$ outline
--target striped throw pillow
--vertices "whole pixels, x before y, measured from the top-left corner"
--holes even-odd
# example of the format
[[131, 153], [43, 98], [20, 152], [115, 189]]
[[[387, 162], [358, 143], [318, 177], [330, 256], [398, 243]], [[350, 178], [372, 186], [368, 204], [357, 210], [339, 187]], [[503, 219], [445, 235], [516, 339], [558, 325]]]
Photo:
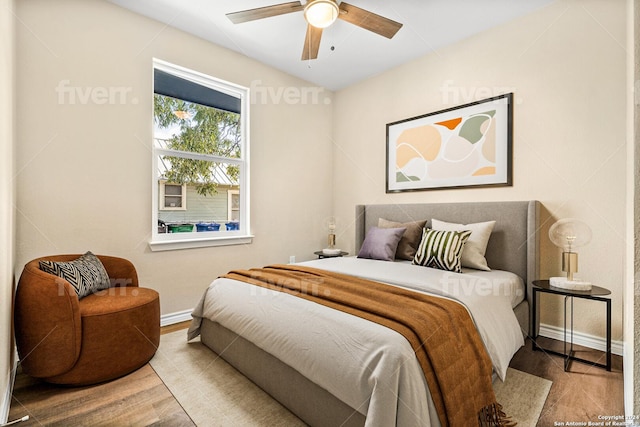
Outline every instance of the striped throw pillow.
[[72, 285], [78, 296], [78, 298], [82, 298], [93, 293], [110, 287], [110, 279], [108, 274], [99, 258], [89, 251], [80, 257], [72, 261], [66, 262], [56, 262], [48, 260], [39, 261], [39, 269], [47, 273], [53, 274], [66, 280]]
[[422, 238], [412, 263], [418, 265], [444, 270], [456, 272], [461, 272], [461, 256], [463, 248], [465, 244], [472, 232], [468, 230], [460, 231], [447, 231], [435, 230], [428, 228], [424, 228]]

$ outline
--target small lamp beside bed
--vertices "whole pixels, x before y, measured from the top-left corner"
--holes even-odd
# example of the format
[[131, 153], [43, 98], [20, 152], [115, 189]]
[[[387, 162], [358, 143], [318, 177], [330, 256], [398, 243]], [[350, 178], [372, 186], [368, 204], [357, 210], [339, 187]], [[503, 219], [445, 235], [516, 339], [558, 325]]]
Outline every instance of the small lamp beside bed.
[[584, 246], [590, 242], [592, 235], [590, 227], [585, 223], [577, 219], [567, 218], [558, 221], [552, 225], [549, 231], [549, 238], [558, 247], [563, 248], [562, 259], [562, 271], [567, 273], [567, 277], [550, 277], [550, 283], [552, 286], [570, 290], [585, 291], [591, 290], [592, 286], [591, 282], [583, 281], [573, 277], [578, 270], [578, 254], [574, 251], [576, 247]]
[[321, 250], [324, 255], [336, 255], [341, 253], [340, 249], [335, 247], [336, 241], [336, 236], [335, 232], [336, 228], [335, 218], [331, 217], [328, 222], [328, 247]]

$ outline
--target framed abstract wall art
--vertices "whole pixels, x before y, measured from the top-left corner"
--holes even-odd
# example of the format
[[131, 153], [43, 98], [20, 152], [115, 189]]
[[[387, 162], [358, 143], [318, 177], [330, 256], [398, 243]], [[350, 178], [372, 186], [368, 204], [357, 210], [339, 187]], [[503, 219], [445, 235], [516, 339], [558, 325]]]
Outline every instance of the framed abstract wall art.
[[483, 100], [387, 124], [386, 129], [387, 144], [386, 185], [386, 192], [419, 191], [428, 190], [512, 185], [513, 92]]

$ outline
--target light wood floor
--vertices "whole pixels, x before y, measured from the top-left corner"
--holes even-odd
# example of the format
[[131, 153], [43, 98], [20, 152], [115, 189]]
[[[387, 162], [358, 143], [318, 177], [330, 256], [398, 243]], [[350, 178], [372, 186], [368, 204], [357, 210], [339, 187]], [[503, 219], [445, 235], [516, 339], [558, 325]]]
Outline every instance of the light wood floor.
[[[127, 376], [111, 382], [90, 387], [66, 388], [46, 384], [19, 373], [14, 388], [9, 421], [29, 414], [30, 420], [16, 426], [124, 426], [193, 426], [194, 424], [148, 364], [137, 371]], [[537, 426], [552, 426], [557, 422], [579, 422], [598, 421], [598, 415], [620, 415], [624, 413], [623, 400], [622, 358], [614, 355], [612, 372], [575, 362], [571, 365], [571, 372], [564, 372], [562, 358], [531, 350], [531, 343], [527, 340], [526, 345], [513, 357], [510, 367], [551, 380], [553, 384]], [[585, 349], [578, 356], [601, 362], [604, 357], [602, 352]], [[163, 334], [185, 328], [188, 324], [178, 324], [163, 329]], [[542, 345], [553, 345], [550, 341]]]
[[[622, 357], [612, 354], [612, 369], [610, 373], [605, 369], [572, 361], [568, 372], [564, 371], [564, 358], [531, 349], [531, 342], [527, 340], [524, 347], [517, 352], [510, 364], [512, 368], [554, 381], [537, 425], [542, 427], [558, 425], [570, 422], [601, 422], [600, 415], [624, 415]], [[606, 363], [605, 353], [582, 347], [575, 346], [576, 356], [602, 364]], [[540, 337], [537, 344], [562, 352], [564, 347], [561, 342]]]
[[[9, 417], [10, 421], [27, 415], [31, 418], [15, 427], [40, 426], [157, 426], [178, 427], [195, 425], [148, 363], [138, 370], [126, 376], [107, 383], [84, 387], [61, 387], [45, 383], [18, 372], [14, 386]], [[162, 334], [188, 328], [189, 322], [185, 322], [161, 328]]]

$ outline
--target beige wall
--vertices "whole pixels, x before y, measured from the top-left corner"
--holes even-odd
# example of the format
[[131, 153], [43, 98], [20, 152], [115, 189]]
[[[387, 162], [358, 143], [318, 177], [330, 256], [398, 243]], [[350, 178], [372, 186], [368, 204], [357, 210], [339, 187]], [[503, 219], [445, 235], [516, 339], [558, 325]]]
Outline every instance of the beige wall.
[[[331, 163], [332, 93], [319, 93], [318, 101], [289, 97], [289, 102], [276, 102], [263, 92], [251, 105], [251, 213], [254, 244], [151, 253], [148, 246], [151, 226], [152, 61], [154, 57], [248, 87], [272, 87], [271, 94], [292, 87], [291, 93], [311, 85], [245, 57], [103, 1], [94, 0], [18, 1], [17, 56], [17, 249], [16, 270], [35, 257], [57, 253], [79, 253], [87, 250], [129, 258], [136, 264], [142, 284], [160, 291], [163, 315], [194, 308], [205, 288], [215, 277], [233, 268], [253, 267], [276, 262], [287, 263], [291, 254], [300, 260], [313, 258], [313, 251], [323, 247], [325, 234], [323, 225], [332, 208], [330, 175]], [[100, 103], [81, 101], [55, 91], [63, 81], [76, 90], [113, 90], [127, 93], [126, 102]]]
[[[542, 231], [541, 276], [561, 275], [559, 250], [548, 241], [548, 227], [558, 218], [577, 217], [588, 223], [594, 232], [592, 242], [580, 251], [580, 272], [582, 277], [612, 290], [613, 308], [613, 340], [622, 340], [622, 305], [625, 247], [626, 129], [626, 33], [625, 0], [561, 0], [547, 7], [507, 24], [443, 49], [336, 93], [334, 113], [334, 185], [337, 190], [334, 202], [340, 232], [338, 245], [353, 252], [354, 231], [353, 227], [354, 205], [362, 203], [390, 203], [513, 200], [539, 199], [545, 207]], [[385, 194], [385, 124], [499, 94], [514, 91], [514, 174], [512, 187]], [[605, 335], [604, 304], [581, 300], [576, 306], [576, 331], [601, 337]], [[543, 294], [542, 323], [562, 325], [560, 300]]]
[[13, 293], [14, 231], [13, 219], [14, 205], [14, 157], [13, 153], [14, 141], [14, 75], [13, 71], [14, 59], [14, 23], [12, 13], [14, 6], [14, 0], [0, 0], [0, 68], [0, 124], [0, 313], [1, 317], [0, 322], [0, 424], [6, 421], [11, 398], [7, 393], [11, 376], [13, 349], [11, 323]]

